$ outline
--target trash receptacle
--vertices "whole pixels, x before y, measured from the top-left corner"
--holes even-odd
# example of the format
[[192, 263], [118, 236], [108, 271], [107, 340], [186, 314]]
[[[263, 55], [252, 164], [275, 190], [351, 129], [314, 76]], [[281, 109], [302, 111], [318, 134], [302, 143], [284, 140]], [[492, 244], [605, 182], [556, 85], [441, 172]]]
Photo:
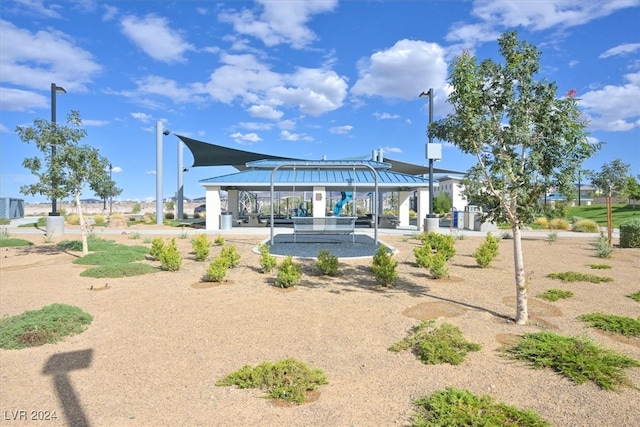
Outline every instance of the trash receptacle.
[[232, 229], [232, 213], [230, 212], [222, 212], [220, 216], [220, 229], [223, 230], [228, 230]]

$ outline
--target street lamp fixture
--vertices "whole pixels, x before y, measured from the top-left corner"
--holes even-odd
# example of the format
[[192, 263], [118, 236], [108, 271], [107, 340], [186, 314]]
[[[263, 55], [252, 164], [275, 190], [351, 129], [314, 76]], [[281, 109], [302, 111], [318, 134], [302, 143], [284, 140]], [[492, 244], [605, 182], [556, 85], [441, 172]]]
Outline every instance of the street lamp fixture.
[[[55, 83], [51, 83], [51, 122], [55, 131], [56, 127], [56, 97], [57, 93], [66, 93], [65, 89], [61, 87], [56, 85]], [[52, 210], [49, 216], [59, 216], [59, 212], [57, 210], [57, 200], [55, 194], [52, 198]], [[52, 141], [51, 153], [52, 157], [51, 160], [53, 162], [56, 155], [56, 148], [55, 141]], [[54, 180], [52, 184], [54, 195], [57, 188], [57, 182]]]
[[[430, 88], [427, 92], [423, 91], [419, 96], [421, 98], [429, 98], [429, 119], [427, 132], [428, 138], [428, 143], [426, 146], [426, 156], [429, 161], [429, 212], [427, 216], [427, 219], [432, 219], [437, 218], [434, 212], [434, 187], [433, 168], [434, 160], [440, 160], [442, 156], [442, 148], [441, 144], [434, 144], [432, 136], [429, 133], [429, 129], [433, 122], [433, 88]], [[435, 224], [434, 220], [431, 221], [427, 220], [425, 228], [430, 224]], [[425, 230], [428, 231], [437, 231], [437, 227], [435, 230]]]

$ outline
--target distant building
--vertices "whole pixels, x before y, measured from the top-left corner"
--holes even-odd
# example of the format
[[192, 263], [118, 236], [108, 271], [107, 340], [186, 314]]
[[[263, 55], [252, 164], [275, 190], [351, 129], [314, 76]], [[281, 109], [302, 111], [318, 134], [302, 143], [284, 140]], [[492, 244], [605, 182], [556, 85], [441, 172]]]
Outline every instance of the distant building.
[[461, 183], [463, 178], [450, 175], [446, 175], [438, 179], [438, 183], [437, 187], [434, 187], [434, 197], [437, 197], [441, 193], [446, 193], [452, 202], [452, 209], [462, 211], [469, 204], [466, 198], [463, 194], [465, 187]]

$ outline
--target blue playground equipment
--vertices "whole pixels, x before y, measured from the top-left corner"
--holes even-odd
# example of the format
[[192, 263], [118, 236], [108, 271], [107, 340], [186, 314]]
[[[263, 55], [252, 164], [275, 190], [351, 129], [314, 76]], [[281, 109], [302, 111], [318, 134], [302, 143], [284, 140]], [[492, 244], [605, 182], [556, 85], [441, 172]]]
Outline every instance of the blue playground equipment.
[[352, 192], [341, 192], [341, 200], [339, 200], [336, 204], [334, 208], [334, 214], [335, 216], [339, 216], [341, 215], [341, 211], [343, 207], [346, 203], [350, 202], [352, 198]]

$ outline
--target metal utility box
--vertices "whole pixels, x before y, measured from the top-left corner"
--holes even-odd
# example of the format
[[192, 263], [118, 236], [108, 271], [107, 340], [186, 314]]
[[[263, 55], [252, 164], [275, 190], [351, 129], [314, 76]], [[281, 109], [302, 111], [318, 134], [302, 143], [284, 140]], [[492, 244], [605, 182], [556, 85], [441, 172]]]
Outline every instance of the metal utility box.
[[0, 198], [0, 218], [15, 219], [24, 217], [24, 199], [10, 198], [2, 197], [4, 198]]

